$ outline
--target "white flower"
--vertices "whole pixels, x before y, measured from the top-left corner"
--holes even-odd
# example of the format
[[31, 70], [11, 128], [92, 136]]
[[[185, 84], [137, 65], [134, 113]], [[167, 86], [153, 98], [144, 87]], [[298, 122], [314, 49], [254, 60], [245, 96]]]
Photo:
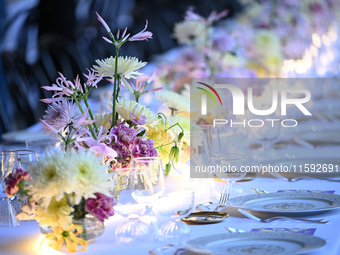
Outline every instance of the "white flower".
[[[136, 57], [118, 57], [118, 68], [117, 72], [120, 77], [123, 78], [129, 79], [131, 78], [136, 79], [138, 75], [142, 74], [136, 71], [146, 65], [148, 63], [139, 61]], [[96, 60], [97, 65], [99, 66], [95, 65], [93, 67], [96, 73], [96, 76], [100, 76], [100, 75], [104, 74], [105, 77], [111, 77], [111, 78], [115, 76], [115, 57], [111, 57], [103, 60]]]
[[[157, 121], [157, 115], [155, 115], [150, 109], [145, 106], [136, 102], [135, 100], [131, 100], [124, 98], [123, 99], [119, 99], [116, 105], [117, 112], [126, 120], [131, 120], [131, 117], [130, 112], [133, 116], [138, 117], [145, 116], [145, 122], [151, 124]], [[112, 105], [112, 102], [109, 103]]]
[[52, 200], [60, 201], [67, 193], [73, 204], [79, 204], [81, 198], [95, 197], [94, 193], [98, 192], [108, 195], [109, 185], [110, 185], [107, 181], [109, 177], [106, 172], [106, 166], [101, 164], [100, 158], [98, 158], [90, 151], [72, 151], [68, 154], [56, 151], [50, 151], [35, 164], [29, 168], [29, 172], [32, 177], [29, 184], [29, 193], [36, 202], [43, 208], [48, 208]]
[[74, 189], [73, 185], [76, 173], [76, 170], [73, 166], [72, 162], [68, 160], [64, 153], [56, 150], [52, 151], [46, 152], [45, 157], [40, 158], [35, 164], [29, 167], [29, 172], [31, 177], [29, 189], [29, 193], [33, 198], [41, 207], [47, 208], [50, 203], [51, 199], [54, 198], [58, 201], [64, 197], [64, 193], [71, 193]]
[[181, 23], [176, 23], [174, 27], [174, 36], [178, 41], [179, 43], [184, 44], [201, 43], [203, 43], [207, 33], [205, 24], [197, 20], [188, 20], [190, 21], [179, 22]]
[[190, 101], [188, 98], [171, 91], [162, 90], [155, 93], [155, 98], [163, 102], [168, 105], [169, 108], [182, 112], [189, 112], [190, 110]]
[[106, 173], [106, 166], [101, 164], [101, 159], [95, 155], [92, 151], [82, 151], [74, 152], [66, 158], [68, 161], [72, 162], [72, 166], [75, 170], [75, 180], [72, 200], [76, 204], [80, 203], [82, 196], [86, 199], [90, 197], [95, 197], [94, 193], [101, 193], [110, 196], [109, 192], [110, 184], [107, 180], [111, 177]]

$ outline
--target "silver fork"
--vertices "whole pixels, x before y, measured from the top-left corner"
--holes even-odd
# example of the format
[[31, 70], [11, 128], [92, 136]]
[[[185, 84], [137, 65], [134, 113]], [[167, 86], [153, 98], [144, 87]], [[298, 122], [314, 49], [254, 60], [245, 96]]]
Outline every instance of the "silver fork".
[[250, 219], [252, 219], [259, 222], [268, 223], [277, 220], [284, 219], [289, 220], [302, 221], [306, 222], [313, 223], [325, 224], [329, 222], [323, 219], [318, 220], [306, 219], [297, 218], [281, 216], [277, 216], [264, 219], [262, 219], [252, 214], [247, 211], [242, 209], [238, 209], [239, 212]]
[[229, 198], [229, 193], [221, 193], [220, 196], [217, 207], [214, 209], [214, 213], [215, 212], [219, 209], [217, 208], [224, 207], [226, 206], [226, 202]]
[[259, 194], [270, 193], [267, 191], [255, 188], [251, 188], [249, 189], [257, 194]]

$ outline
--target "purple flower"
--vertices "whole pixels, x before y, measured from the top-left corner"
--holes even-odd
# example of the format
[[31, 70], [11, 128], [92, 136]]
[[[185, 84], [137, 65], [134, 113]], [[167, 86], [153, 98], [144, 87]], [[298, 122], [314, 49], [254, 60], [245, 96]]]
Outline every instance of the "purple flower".
[[156, 149], [154, 147], [154, 142], [152, 139], [144, 140], [140, 137], [138, 137], [134, 140], [134, 144], [130, 147], [132, 147], [131, 151], [132, 155], [133, 158], [140, 157], [157, 157], [158, 154]]
[[116, 151], [118, 155], [117, 158], [120, 159], [124, 159], [128, 157], [129, 157], [130, 152], [128, 148], [124, 145], [119, 143], [115, 143], [111, 145], [111, 148], [115, 151]]
[[113, 198], [112, 198], [100, 193], [95, 193], [96, 197], [97, 198], [90, 198], [86, 200], [86, 210], [92, 215], [96, 217], [102, 222], [106, 219], [110, 218], [109, 217], [114, 215], [113, 204]]
[[4, 189], [6, 194], [9, 196], [11, 196], [18, 192], [19, 190], [18, 184], [22, 179], [27, 180], [30, 178], [28, 172], [20, 168], [16, 168], [18, 169], [14, 169], [4, 180], [6, 185]]
[[134, 129], [132, 129], [127, 126], [123, 124], [118, 125], [120, 126], [115, 126], [111, 131], [112, 139], [116, 140], [114, 141], [128, 146], [129, 146], [131, 142], [135, 139], [136, 136], [138, 131]]

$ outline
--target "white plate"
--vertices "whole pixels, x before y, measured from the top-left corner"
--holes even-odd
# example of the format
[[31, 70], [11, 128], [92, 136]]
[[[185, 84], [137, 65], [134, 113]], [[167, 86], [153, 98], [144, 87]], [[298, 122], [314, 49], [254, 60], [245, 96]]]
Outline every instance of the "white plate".
[[233, 198], [227, 201], [227, 205], [234, 207], [256, 212], [262, 212], [280, 214], [302, 214], [306, 215], [309, 213], [315, 214], [316, 213], [338, 208], [340, 207], [340, 195], [333, 194], [327, 193], [322, 193], [299, 191], [294, 192], [283, 192], [273, 193], [255, 194], [242, 196]]
[[253, 254], [270, 255], [274, 254], [278, 255], [287, 254], [295, 254], [305, 252], [319, 248], [325, 245], [327, 243], [323, 239], [309, 235], [287, 232], [276, 232], [251, 232], [243, 233], [219, 234], [197, 238], [189, 241], [186, 246], [187, 249], [197, 252], [218, 255], [240, 255]]
[[24, 142], [28, 140], [40, 141], [41, 140], [50, 140], [49, 135], [50, 134], [45, 134], [41, 131], [30, 131], [22, 130], [20, 131], [15, 131], [6, 133], [2, 135], [2, 139], [5, 141], [12, 142]]
[[[281, 159], [265, 161], [261, 162], [263, 166], [285, 166], [288, 171], [287, 172], [283, 171], [278, 172], [281, 176], [292, 178], [302, 176], [307, 176], [317, 178], [323, 178], [340, 177], [340, 158], [296, 158], [294, 159]], [[331, 167], [333, 167], [333, 171], [330, 171]], [[311, 169], [315, 166], [315, 170]], [[306, 167], [305, 164], [310, 164]]]
[[297, 134], [295, 136], [310, 143], [314, 145], [323, 144], [339, 144], [340, 142], [340, 129], [336, 129], [338, 130], [325, 130], [313, 131], [309, 131]]

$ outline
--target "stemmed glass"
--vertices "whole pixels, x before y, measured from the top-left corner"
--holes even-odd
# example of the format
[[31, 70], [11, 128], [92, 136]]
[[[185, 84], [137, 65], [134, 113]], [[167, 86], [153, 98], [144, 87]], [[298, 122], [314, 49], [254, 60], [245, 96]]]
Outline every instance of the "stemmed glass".
[[218, 156], [221, 151], [221, 146], [220, 133], [218, 127], [216, 127], [212, 125], [197, 125], [192, 128], [193, 133], [202, 133], [206, 136], [207, 140], [208, 149], [211, 156]]
[[170, 220], [161, 226], [158, 231], [158, 236], [160, 241], [164, 242], [168, 242], [173, 244], [177, 246], [183, 246], [190, 237], [190, 228], [184, 223], [179, 220], [182, 218], [188, 216], [191, 212], [194, 206], [194, 191], [190, 189], [178, 189], [174, 190], [166, 190], [160, 198], [155, 202], [154, 207], [156, 213], [159, 216], [165, 217]]
[[195, 190], [195, 203], [201, 203], [212, 200], [211, 198], [215, 197], [216, 190], [214, 181], [211, 174], [203, 170], [208, 166], [213, 165], [213, 159], [211, 155], [206, 135], [202, 132], [198, 132], [196, 133], [190, 133], [190, 178], [188, 184], [188, 188]]
[[219, 156], [214, 158], [214, 164], [216, 168], [216, 172], [215, 173], [217, 178], [221, 180], [227, 182], [220, 186], [217, 190], [217, 195], [218, 199], [222, 194], [227, 194], [227, 199], [243, 195], [245, 194], [245, 189], [239, 184], [235, 182], [245, 177], [246, 173], [246, 168], [245, 168], [248, 164], [248, 156], [240, 154], [222, 154]]
[[121, 224], [116, 230], [115, 234], [117, 242], [123, 242], [127, 243], [136, 242], [143, 242], [148, 241], [152, 234], [152, 229], [146, 224], [139, 220], [139, 218], [143, 213], [146, 206], [152, 203], [154, 194], [153, 187], [151, 184], [151, 180], [149, 172], [147, 170], [139, 168], [122, 168], [115, 171], [113, 179], [114, 184], [113, 195], [115, 204], [114, 206], [115, 212], [129, 219], [128, 221]]
[[0, 167], [1, 167], [0, 172], [1, 176], [1, 185], [3, 189], [1, 193], [0, 210], [0, 226], [5, 227], [9, 227], [16, 226], [20, 225], [20, 224], [19, 220], [15, 217], [16, 214], [15, 210], [10, 201], [10, 198], [6, 195], [4, 190], [5, 188], [5, 183], [4, 179], [14, 170], [12, 169], [19, 168], [20, 164], [19, 160], [18, 153], [11, 151], [1, 151], [0, 157], [1, 163]]
[[38, 157], [36, 151], [32, 150], [16, 150], [14, 151], [18, 153], [18, 155], [21, 167], [22, 168], [25, 170], [28, 170], [29, 166], [31, 166], [34, 162], [38, 161]]
[[155, 234], [158, 228], [157, 225], [157, 219], [154, 214], [152, 210], [153, 202], [159, 198], [163, 193], [165, 189], [165, 183], [164, 170], [161, 159], [156, 157], [139, 157], [137, 158], [133, 158], [131, 163], [133, 168], [139, 168], [147, 171], [151, 179], [151, 184], [153, 191], [153, 197], [151, 202], [145, 205], [145, 211], [141, 220], [145, 223], [152, 229]]

